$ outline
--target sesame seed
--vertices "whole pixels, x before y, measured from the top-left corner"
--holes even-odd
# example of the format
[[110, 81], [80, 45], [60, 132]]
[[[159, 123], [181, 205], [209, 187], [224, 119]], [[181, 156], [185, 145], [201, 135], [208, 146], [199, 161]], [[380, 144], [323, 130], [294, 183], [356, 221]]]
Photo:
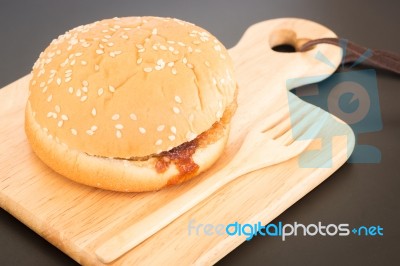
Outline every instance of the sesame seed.
[[149, 73], [153, 70], [152, 69], [151, 67], [147, 67], [143, 69], [145, 71], [143, 72]]
[[100, 49], [97, 49], [96, 51], [97, 55], [98, 53], [99, 55], [104, 53], [104, 51]]
[[104, 45], [103, 44], [99, 44], [99, 47], [102, 49], [104, 49]]
[[145, 52], [145, 48], [142, 48], [137, 51], [140, 53], [141, 53]]
[[58, 121], [57, 125], [58, 127], [62, 127], [63, 125], [63, 120], [59, 120], [61, 121]]
[[43, 81], [42, 81], [39, 86], [41, 88], [43, 88], [44, 87], [46, 83]]
[[167, 51], [167, 47], [163, 45], [160, 45], [160, 49], [165, 51], [166, 49]]
[[86, 133], [91, 136], [95, 133], [91, 130], [87, 130]]
[[86, 87], [82, 87], [82, 91], [86, 93], [88, 92], [88, 88]]
[[186, 46], [183, 42], [177, 42], [178, 44], [179, 45], [183, 47]]
[[49, 118], [53, 116], [53, 112], [48, 112], [47, 114], [47, 118]]
[[173, 111], [174, 113], [179, 114], [180, 113], [180, 109], [177, 107], [173, 107]]
[[67, 77], [67, 79], [66, 77], [64, 81], [67, 83], [71, 81], [71, 77]]
[[197, 45], [201, 43], [200, 41], [196, 40], [192, 42], [192, 43]]
[[112, 120], [114, 120], [114, 121], [119, 119], [120, 117], [120, 115], [119, 114], [115, 114], [112, 116]]
[[81, 102], [83, 102], [87, 100], [88, 96], [84, 95], [86, 96], [82, 96], [80, 99]]
[[173, 52], [175, 50], [174, 47], [170, 46], [168, 48], [169, 51]]
[[156, 65], [164, 66], [165, 65], [165, 61], [162, 59], [158, 59], [156, 63], [158, 64]]
[[96, 108], [93, 108], [91, 112], [92, 115], [95, 116], [96, 116], [97, 112]]
[[87, 65], [87, 61], [82, 60], [81, 63], [81, 65]]
[[55, 110], [58, 114], [61, 110], [59, 105], [55, 105]]
[[169, 40], [166, 42], [170, 44], [175, 44], [175, 41]]
[[74, 56], [78, 57], [82, 55], [84, 53], [80, 52], [78, 52], [74, 54], [76, 55]]
[[109, 54], [111, 57], [115, 57], [115, 53], [114, 52], [110, 52]]
[[153, 50], [157, 51], [158, 49], [156, 45], [153, 45], [152, 48]]
[[182, 101], [180, 97], [179, 96], [175, 96], [174, 98], [177, 103], [182, 103]]
[[122, 124], [117, 124], [116, 123], [115, 128], [119, 129], [123, 129], [124, 128]]
[[221, 53], [220, 56], [221, 59], [226, 59], [225, 55]]
[[78, 133], [76, 129], [72, 128], [71, 131], [72, 135], [75, 135], [75, 137]]
[[146, 129], [142, 127], [139, 127], [139, 129], [140, 133], [145, 134], [146, 133]]
[[173, 75], [176, 75], [177, 74], [177, 70], [174, 68], [173, 67], [171, 71]]
[[221, 51], [221, 46], [219, 45], [215, 45], [214, 48], [216, 51]]
[[45, 93], [47, 91], [48, 87], [46, 86], [42, 89], [42, 93]]
[[127, 40], [130, 38], [126, 35], [122, 35], [121, 38]]
[[225, 83], [225, 79], [223, 78], [221, 78], [220, 81], [221, 84], [224, 84]]
[[115, 44], [113, 42], [109, 42], [108, 41], [107, 46], [111, 47]]
[[107, 43], [109, 40], [105, 38], [101, 39], [101, 41]]
[[142, 58], [138, 58], [137, 61], [136, 61], [138, 65], [142, 63], [143, 59]]
[[217, 83], [216, 77], [215, 79], [213, 76], [212, 81], [213, 79], [213, 84], [216, 85]]
[[177, 132], [177, 130], [175, 126], [172, 126], [170, 129], [172, 133], [176, 134]]
[[140, 49], [144, 48], [143, 45], [139, 44], [137, 44], [135, 45], [137, 49]]
[[96, 72], [97, 71], [100, 69], [99, 65], [95, 64], [94, 68]]
[[69, 120], [68, 119], [68, 116], [64, 114], [62, 116], [61, 114], [61, 119], [65, 121]]
[[101, 31], [104, 33], [107, 33], [108, 31], [109, 30], [105, 29]]
[[189, 121], [192, 122], [194, 121], [194, 115], [192, 112], [189, 116]]
[[210, 67], [210, 64], [207, 60], [204, 62], [207, 67]]
[[190, 141], [196, 138], [196, 134], [190, 131], [188, 133], [187, 131], [186, 138], [189, 142]]
[[186, 64], [187, 64], [188, 61], [186, 57], [185, 56], [182, 60], [183, 63]]
[[113, 86], [109, 85], [109, 91], [113, 93], [115, 92], [115, 88]]
[[162, 69], [161, 66], [158, 65], [154, 67], [156, 71], [157, 70], [161, 70]]
[[168, 139], [171, 141], [174, 141], [175, 140], [175, 136], [174, 135], [170, 135], [169, 137], [168, 135]]
[[219, 120], [222, 116], [222, 111], [220, 110], [218, 110], [216, 114], [216, 116]]
[[158, 131], [160, 132], [164, 130], [165, 126], [166, 125], [160, 125], [157, 127], [157, 131]]
[[116, 137], [118, 138], [122, 138], [122, 134], [120, 130], [116, 130]]
[[193, 50], [191, 46], [188, 47], [188, 52], [191, 53], [193, 52]]
[[193, 65], [189, 63], [187, 65], [191, 70], [193, 67]]
[[157, 35], [158, 31], [157, 28], [154, 28], [152, 31], [152, 35]]
[[170, 67], [174, 66], [174, 62], [169, 62], [167, 65]]
[[83, 96], [82, 95], [82, 93], [80, 89], [79, 88], [76, 92], [76, 96], [79, 97]]
[[105, 38], [109, 39], [113, 36], [110, 35], [104, 35]]
[[56, 83], [59, 85], [61, 85], [61, 78], [57, 78]]
[[130, 119], [131, 119], [135, 121], [137, 120], [137, 118], [136, 114], [132, 113], [129, 115]]
[[82, 83], [83, 86], [87, 87], [89, 84], [87, 80], [83, 80]]
[[90, 130], [94, 132], [99, 128], [95, 125], [93, 125]]
[[70, 63], [71, 66], [75, 65], [76, 61], [74, 58]]
[[99, 88], [98, 91], [98, 95], [100, 96], [104, 93], [104, 89], [103, 88]]

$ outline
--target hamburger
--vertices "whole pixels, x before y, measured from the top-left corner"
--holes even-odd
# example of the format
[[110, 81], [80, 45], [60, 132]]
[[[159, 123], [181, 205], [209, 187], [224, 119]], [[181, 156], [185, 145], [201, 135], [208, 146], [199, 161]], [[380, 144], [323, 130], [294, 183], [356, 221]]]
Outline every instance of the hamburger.
[[228, 138], [231, 118], [236, 108], [237, 85], [233, 76], [233, 64], [225, 47], [209, 32], [193, 24], [173, 18], [147, 17], [126, 17], [108, 19], [77, 27], [58, 37], [41, 53], [32, 70], [25, 116], [25, 131], [33, 150], [40, 159], [53, 170], [70, 179], [79, 183], [108, 190], [134, 192], [158, 190], [166, 186], [181, 183], [192, 178], [210, 167], [222, 154]]

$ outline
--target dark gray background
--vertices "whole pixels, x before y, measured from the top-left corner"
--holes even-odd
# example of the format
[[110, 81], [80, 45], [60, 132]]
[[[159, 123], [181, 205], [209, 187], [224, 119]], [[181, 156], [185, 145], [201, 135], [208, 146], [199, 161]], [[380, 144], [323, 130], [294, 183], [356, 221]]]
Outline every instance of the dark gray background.
[[[348, 38], [365, 46], [400, 52], [399, 19], [400, 1], [287, 1], [227, 1], [117, 1], [10, 1], [0, 0], [0, 88], [26, 74], [39, 54], [53, 38], [73, 27], [104, 18], [119, 16], [150, 15], [176, 17], [193, 22], [207, 29], [215, 35], [228, 47], [234, 46], [248, 26], [259, 21], [280, 17], [300, 17], [316, 21], [329, 27], [340, 36]], [[368, 265], [397, 265], [400, 258], [400, 217], [399, 212], [400, 204], [399, 146], [400, 126], [400, 78], [383, 71], [378, 71], [378, 82], [381, 111], [383, 119], [383, 131], [365, 134], [360, 137], [360, 142], [377, 146], [382, 152], [381, 164], [346, 164], [321, 185], [277, 218], [274, 222], [292, 223], [296, 221], [306, 224], [313, 223], [348, 223], [352, 225], [381, 225], [384, 229], [384, 237], [293, 237], [284, 242], [276, 238], [258, 237], [240, 246], [220, 261], [219, 265]], [[75, 265], [73, 261], [4, 211], [0, 209], [0, 265]]]

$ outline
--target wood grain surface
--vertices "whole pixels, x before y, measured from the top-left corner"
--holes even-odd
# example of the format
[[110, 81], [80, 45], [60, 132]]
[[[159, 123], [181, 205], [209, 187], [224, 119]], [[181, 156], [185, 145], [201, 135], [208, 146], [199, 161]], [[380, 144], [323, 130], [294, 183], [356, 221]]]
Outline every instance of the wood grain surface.
[[[322, 44], [304, 53], [279, 53], [271, 50], [272, 46], [287, 43], [297, 46], [307, 39], [336, 36], [329, 29], [310, 21], [286, 18], [261, 22], [250, 27], [236, 46], [229, 50], [235, 64], [236, 77], [239, 85], [238, 108], [233, 120], [230, 138], [224, 154], [210, 170], [185, 184], [150, 193], [122, 193], [106, 191], [77, 184], [53, 172], [34, 155], [26, 139], [23, 127], [25, 102], [27, 98], [29, 75], [24, 77], [0, 90], [0, 206], [78, 262], [87, 265], [102, 265], [93, 252], [105, 241], [120, 231], [182, 193], [189, 191], [204, 180], [213, 178], [213, 173], [226, 165], [238, 149], [246, 133], [262, 117], [268, 116], [278, 109], [284, 107], [288, 108], [288, 89], [312, 81], [322, 80], [334, 72], [335, 68], [316, 59], [316, 53], [323, 54], [333, 65], [338, 66], [341, 58], [340, 48]], [[346, 161], [354, 146], [354, 136], [349, 126], [333, 118], [322, 130], [320, 137], [313, 142], [304, 156], [313, 168], [301, 167], [298, 157], [277, 165], [248, 174], [232, 182], [116, 261], [111, 265], [160, 265], [213, 264], [244, 241], [246, 236], [215, 235], [211, 236], [188, 234], [188, 224], [191, 219], [197, 223], [228, 224], [233, 222], [246, 223], [268, 223], [326, 179]], [[296, 83], [288, 83], [292, 78], [315, 77], [314, 79], [301, 79]]]

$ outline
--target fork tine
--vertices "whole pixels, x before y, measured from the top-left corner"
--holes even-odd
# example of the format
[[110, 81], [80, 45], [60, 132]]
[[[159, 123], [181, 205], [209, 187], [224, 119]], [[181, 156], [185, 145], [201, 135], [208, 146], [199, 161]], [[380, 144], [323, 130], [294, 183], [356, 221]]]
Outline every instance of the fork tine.
[[[315, 123], [310, 126], [304, 133], [307, 137], [302, 136], [300, 137], [300, 141], [297, 140], [290, 143], [286, 146], [290, 151], [290, 153], [300, 153], [306, 149], [309, 145], [315, 138], [322, 128], [325, 123], [326, 123], [327, 119], [330, 115], [326, 113], [323, 119], [323, 123]], [[315, 135], [312, 138], [311, 135]]]
[[312, 105], [308, 105], [300, 112], [296, 113], [291, 116], [291, 120], [292, 124], [291, 126], [294, 139], [298, 139], [305, 129], [306, 129], [311, 125], [315, 123], [319, 123], [319, 116], [322, 116], [327, 113], [321, 111], [321, 109]]
[[297, 110], [300, 105], [301, 107], [301, 103], [300, 101], [296, 101], [296, 102], [292, 104], [290, 109], [289, 110], [287, 105], [285, 105], [276, 111], [272, 114], [262, 118], [262, 121], [259, 121], [255, 124], [258, 125], [254, 128], [260, 132], [265, 132], [273, 128], [278, 125], [285, 119], [289, 116], [291, 111], [292, 111], [292, 108]]
[[[268, 132], [264, 131], [273, 139], [280, 138], [281, 136], [286, 134], [291, 131], [290, 129], [300, 121], [302, 121], [308, 114], [312, 113], [313, 109], [314, 108], [309, 105], [299, 104], [301, 105], [296, 105], [290, 106], [290, 112], [287, 116], [285, 120], [280, 122], [278, 125], [271, 129]], [[301, 108], [298, 107], [300, 106]]]
[[317, 138], [320, 131], [325, 124], [328, 119], [329, 115], [329, 114], [320, 110], [314, 112], [313, 116], [310, 116], [307, 122], [302, 125], [301, 128], [297, 128], [295, 134], [293, 135], [291, 140], [287, 141], [285, 145], [291, 145], [294, 141], [303, 140], [309, 140], [311, 141], [316, 139]]
[[[281, 135], [275, 140], [286, 146], [292, 144], [295, 140], [299, 140], [312, 139], [317, 135], [320, 129], [325, 122], [327, 113], [323, 112], [318, 108], [313, 107], [310, 113], [308, 108], [303, 111], [302, 114], [297, 117], [292, 123], [291, 128]], [[305, 111], [306, 112], [304, 118], [302, 115]], [[316, 124], [319, 126], [314, 126]]]
[[300, 134], [296, 139], [301, 139], [299, 140], [306, 139], [315, 139], [318, 134], [327, 121], [330, 115], [330, 114], [318, 108], [318, 113], [317, 111], [314, 117], [318, 117], [318, 119], [314, 119], [314, 122], [309, 126], [305, 128], [307, 129]]

